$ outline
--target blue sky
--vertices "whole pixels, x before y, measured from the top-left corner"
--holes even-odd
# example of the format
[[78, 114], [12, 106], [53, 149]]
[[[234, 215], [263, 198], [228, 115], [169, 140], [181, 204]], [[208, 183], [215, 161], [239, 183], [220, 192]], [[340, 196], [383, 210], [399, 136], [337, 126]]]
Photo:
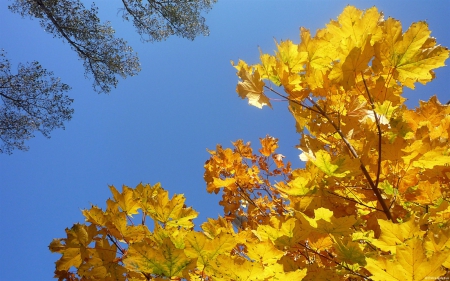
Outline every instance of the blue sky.
[[[447, 0], [421, 1], [390, 0], [386, 1], [312, 1], [246, 1], [222, 0], [205, 16], [211, 32], [210, 37], [200, 37], [193, 41], [175, 37], [159, 43], [141, 43], [132, 25], [123, 21], [118, 11], [120, 1], [100, 0], [96, 1], [102, 19], [111, 21], [119, 37], [124, 37], [139, 55], [142, 69], [139, 75], [122, 80], [109, 95], [94, 93], [91, 87], [92, 81], [85, 79], [82, 63], [68, 45], [46, 33], [36, 20], [24, 19], [8, 10], [7, 5], [12, 1], [0, 1], [0, 48], [4, 48], [13, 66], [36, 60], [73, 88], [68, 95], [75, 99], [73, 119], [66, 124], [66, 129], [53, 131], [49, 140], [39, 135], [28, 142], [30, 150], [26, 152], [16, 151], [11, 155], [0, 155], [0, 235], [2, 259], [0, 266], [0, 280], [51, 280], [58, 255], [49, 253], [47, 246], [53, 238], [63, 237], [65, 228], [83, 220], [80, 209], [89, 208], [91, 203], [102, 207], [110, 194], [108, 184], [120, 188], [123, 184], [133, 187], [140, 183], [161, 183], [171, 194], [184, 192], [188, 204], [201, 213], [195, 224], [201, 224], [208, 217], [216, 217], [222, 212], [217, 203], [221, 196], [207, 194], [203, 177], [203, 166], [209, 155], [205, 149], [213, 149], [219, 143], [228, 148], [234, 140], [251, 141], [256, 149], [260, 138], [268, 134], [279, 138], [280, 152], [288, 157], [294, 167], [299, 167], [298, 150], [294, 147], [298, 141], [293, 119], [282, 102], [274, 104], [274, 110], [266, 108], [259, 110], [238, 97], [235, 91], [237, 78], [229, 60], [245, 59], [248, 63], [258, 63], [259, 47], [265, 52], [272, 53], [275, 48], [274, 40], [289, 39], [299, 43], [299, 27], [304, 26], [313, 32], [338, 16], [348, 3], [364, 10], [375, 5], [388, 16], [400, 19], [405, 30], [413, 22], [426, 19], [439, 44], [450, 47], [450, 6]], [[442, 102], [450, 101], [450, 68], [436, 70], [437, 79], [425, 86], [418, 86], [415, 91], [405, 92], [410, 108], [418, 105], [418, 99], [426, 100], [435, 93]]]

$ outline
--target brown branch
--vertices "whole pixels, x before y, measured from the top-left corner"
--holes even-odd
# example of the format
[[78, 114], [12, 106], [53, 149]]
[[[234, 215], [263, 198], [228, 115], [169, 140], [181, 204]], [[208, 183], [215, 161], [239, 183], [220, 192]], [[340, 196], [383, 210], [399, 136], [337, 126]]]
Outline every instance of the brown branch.
[[[305, 108], [315, 112], [321, 115], [327, 119], [327, 120], [334, 128], [344, 142], [347, 147], [354, 158], [359, 160], [361, 169], [371, 188], [376, 196], [379, 203], [381, 204], [383, 211], [388, 219], [392, 221], [392, 216], [391, 216], [389, 207], [386, 204], [378, 188], [378, 182], [379, 174], [377, 177], [377, 183], [374, 183], [370, 175], [362, 162], [362, 161], [358, 154], [354, 148], [349, 142], [346, 137], [340, 129], [339, 126], [334, 123], [326, 112], [309, 96], [306, 98], [313, 104], [313, 108], [305, 105], [300, 102], [293, 100], [288, 97], [281, 94], [269, 87], [263, 86], [279, 96], [284, 98], [287, 100], [297, 104]], [[381, 154], [381, 148], [380, 150], [380, 156]], [[381, 127], [380, 129], [379, 133], [381, 131]], [[381, 136], [381, 132], [379, 135]]]
[[363, 74], [361, 73], [366, 92], [368, 96], [372, 109], [375, 118], [378, 134], [378, 149], [377, 170], [377, 174], [376, 178], [375, 185], [378, 189], [379, 180], [381, 171], [381, 165], [382, 145], [382, 133], [380, 125], [380, 118], [375, 111], [374, 101], [373, 100], [370, 94], [370, 92], [367, 85], [365, 80]]
[[67, 35], [60, 25], [53, 16], [52, 12], [48, 9], [42, 1], [43, 0], [34, 0], [43, 10], [47, 16], [49, 18], [60, 33], [68, 42], [70, 44], [80, 53], [89, 58], [90, 57], [87, 53], [80, 49], [80, 48], [77, 43], [70, 39], [69, 35]]
[[101, 61], [101, 60], [95, 57], [94, 57], [87, 52], [81, 49], [80, 47], [81, 45], [72, 40], [69, 35], [65, 32], [59, 23], [54, 17], [52, 13], [45, 5], [42, 1], [43, 0], [34, 0], [43, 10], [47, 16], [51, 21], [54, 25], [61, 35], [61, 36], [67, 40], [69, 44], [73, 46], [78, 53], [88, 59], [88, 63], [92, 71], [94, 78], [94, 80], [98, 82], [100, 85], [99, 79], [96, 74], [94, 70], [94, 68], [92, 64], [92, 61]]
[[0, 91], [0, 96], [4, 97], [5, 98], [13, 101], [17, 103], [21, 103], [23, 101], [15, 99], [10, 97], [9, 96], [4, 94], [1, 92]]
[[150, 274], [141, 272], [142, 276], [143, 274], [146, 279], [147, 281], [148, 279], [148, 281], [152, 279], [151, 275]]
[[122, 255], [126, 253], [126, 250], [121, 247], [120, 244], [118, 244], [116, 240], [109, 234], [107, 234], [108, 239], [118, 248]]
[[358, 154], [354, 148], [349, 142], [344, 134], [333, 121], [328, 115], [311, 97], [306, 97], [317, 109], [321, 115], [327, 119], [327, 120], [334, 128], [344, 142], [354, 158], [359, 160], [361, 169], [365, 177], [368, 181], [371, 188], [375, 194], [377, 198], [383, 209], [383, 211], [388, 219], [392, 221], [392, 217], [389, 209], [381, 195], [381, 194], [377, 187], [373, 181], [367, 170], [363, 164], [361, 159]]
[[134, 20], [140, 24], [140, 25], [145, 26], [145, 23], [140, 20], [131, 9], [128, 5], [126, 1], [127, 0], [122, 0], [122, 2], [124, 6], [126, 11], [132, 16]]

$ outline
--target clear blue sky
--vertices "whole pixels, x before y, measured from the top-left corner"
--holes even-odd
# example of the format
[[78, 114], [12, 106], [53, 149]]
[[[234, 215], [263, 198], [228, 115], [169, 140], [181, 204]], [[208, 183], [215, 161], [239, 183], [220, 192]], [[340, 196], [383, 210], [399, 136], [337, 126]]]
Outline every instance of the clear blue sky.
[[[140, 182], [153, 184], [159, 181], [171, 194], [184, 192], [188, 204], [201, 213], [195, 223], [200, 224], [208, 217], [216, 217], [222, 212], [217, 203], [221, 196], [206, 193], [202, 167], [209, 156], [205, 148], [214, 149], [218, 142], [228, 147], [235, 140], [251, 141], [256, 149], [259, 144], [259, 138], [269, 134], [280, 139], [280, 153], [286, 155], [295, 167], [299, 167], [298, 150], [294, 147], [298, 141], [293, 119], [288, 112], [285, 103], [274, 103], [274, 110], [266, 108], [259, 110], [238, 97], [235, 91], [237, 78], [229, 60], [243, 59], [250, 63], [258, 63], [258, 46], [265, 52], [273, 53], [275, 46], [273, 39], [290, 39], [299, 43], [299, 27], [304, 26], [314, 32], [339, 15], [347, 3], [365, 9], [375, 5], [388, 16], [400, 19], [405, 30], [412, 22], [426, 19], [438, 43], [450, 48], [450, 2], [446, 0], [416, 1], [393, 0], [385, 1], [312, 1], [246, 1], [220, 0], [206, 16], [211, 33], [209, 37], [199, 37], [194, 41], [173, 37], [164, 42], [149, 44], [141, 43], [131, 24], [122, 20], [118, 11], [120, 1], [100, 0], [96, 2], [103, 20], [111, 20], [118, 37], [124, 37], [140, 56], [142, 70], [138, 76], [121, 80], [117, 88], [108, 95], [93, 93], [90, 81], [84, 78], [82, 64], [68, 45], [46, 33], [36, 20], [24, 19], [8, 10], [7, 5], [12, 1], [0, 1], [0, 48], [5, 49], [12, 64], [36, 60], [73, 88], [69, 94], [74, 100], [74, 118], [66, 124], [66, 130], [53, 130], [51, 140], [39, 135], [27, 143], [31, 149], [26, 152], [16, 151], [11, 155], [0, 155], [0, 237], [1, 245], [0, 280], [52, 280], [54, 264], [59, 255], [50, 253], [47, 246], [53, 238], [63, 237], [65, 228], [83, 220], [80, 209], [89, 208], [91, 203], [102, 207], [110, 194], [108, 184], [120, 188], [123, 184], [134, 187]], [[437, 79], [426, 86], [405, 93], [409, 106], [417, 106], [419, 98], [426, 100], [435, 93], [443, 103], [450, 100], [450, 67], [436, 70]]]

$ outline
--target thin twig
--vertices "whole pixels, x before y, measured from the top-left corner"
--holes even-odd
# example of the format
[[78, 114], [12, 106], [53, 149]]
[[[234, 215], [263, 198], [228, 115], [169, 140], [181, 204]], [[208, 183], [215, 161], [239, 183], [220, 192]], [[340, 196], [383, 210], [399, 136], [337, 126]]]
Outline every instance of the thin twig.
[[267, 89], [271, 91], [277, 95], [291, 102], [301, 106], [305, 108], [314, 112], [319, 113], [319, 112], [315, 110], [315, 109], [308, 106], [298, 101], [290, 99], [289, 97], [283, 95], [276, 91], [272, 88], [267, 86], [263, 86]]
[[245, 193], [243, 188], [238, 184], [237, 185], [239, 189], [238, 192], [240, 194], [254, 206], [258, 209], [263, 216], [267, 217], [267, 214], [252, 200], [249, 195]]
[[328, 191], [327, 192], [333, 195], [349, 201], [351, 201], [355, 203], [366, 207], [371, 209], [383, 212], [383, 210], [373, 207], [367, 205], [362, 203], [361, 202], [351, 198], [342, 196], [331, 191], [326, 190]]
[[130, 222], [132, 226], [134, 226], [134, 222], [132, 221], [131, 216], [125, 213], [128, 221]]
[[335, 264], [344, 268], [353, 274], [362, 278], [366, 280], [372, 280], [372, 279], [359, 273], [354, 271], [347, 266], [346, 265], [334, 260], [327, 256], [313, 249], [308, 246], [304, 245], [303, 244], [299, 242], [300, 245], [309, 251], [313, 252], [313, 253], [318, 255], [334, 263]]
[[109, 234], [107, 234], [108, 239], [118, 248], [122, 255], [126, 253], [126, 250], [121, 247], [120, 244], [118, 244], [116, 240]]

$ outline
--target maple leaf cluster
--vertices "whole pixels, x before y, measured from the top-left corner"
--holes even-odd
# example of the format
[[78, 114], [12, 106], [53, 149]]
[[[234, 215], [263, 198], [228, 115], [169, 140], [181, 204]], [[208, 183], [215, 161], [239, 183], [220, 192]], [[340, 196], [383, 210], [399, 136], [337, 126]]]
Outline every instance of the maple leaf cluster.
[[222, 195], [223, 216], [205, 221], [197, 231], [192, 221], [198, 215], [193, 209], [185, 206], [183, 195], [174, 195], [170, 200], [167, 192], [158, 184], [153, 186], [140, 184], [135, 188], [123, 187], [122, 193], [111, 187], [113, 199], [108, 199], [105, 212], [96, 206], [83, 211], [87, 224], [77, 224], [66, 230], [67, 238], [53, 240], [49, 250], [63, 254], [56, 264], [55, 276], [61, 280], [426, 280], [450, 277], [450, 166], [450, 106], [441, 104], [435, 96], [413, 109], [406, 108], [402, 95], [403, 87], [414, 88], [415, 82], [425, 84], [435, 78], [433, 69], [443, 66], [450, 50], [437, 44], [425, 22], [413, 23], [404, 33], [399, 21], [392, 18], [385, 19], [375, 7], [364, 11], [348, 5], [337, 20], [332, 20], [313, 37], [307, 29], [301, 28], [299, 45], [289, 41], [277, 42], [276, 55], [260, 54], [261, 64], [249, 65], [241, 60], [234, 66], [240, 79], [236, 89], [240, 97], [248, 99], [250, 104], [258, 107], [271, 106], [267, 92], [287, 100], [300, 137], [300, 159], [306, 163], [303, 168], [294, 169], [278, 151], [278, 140], [270, 135], [260, 139], [261, 147], [256, 153], [248, 143], [238, 139], [231, 148], [215, 147], [205, 165], [205, 178], [207, 192]]

